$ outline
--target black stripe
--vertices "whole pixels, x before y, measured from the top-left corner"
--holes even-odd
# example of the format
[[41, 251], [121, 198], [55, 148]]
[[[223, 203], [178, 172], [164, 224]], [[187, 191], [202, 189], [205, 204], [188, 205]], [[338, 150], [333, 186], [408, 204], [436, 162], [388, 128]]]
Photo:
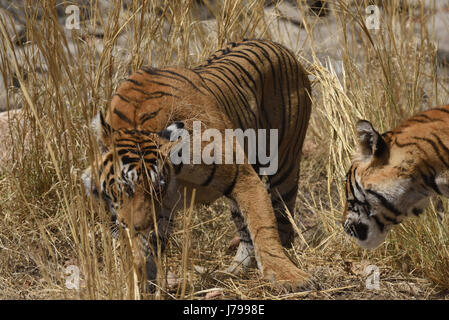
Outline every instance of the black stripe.
[[122, 156], [124, 157], [121, 157], [121, 161], [123, 165], [129, 164], [130, 163], [134, 163], [139, 161], [139, 158], [130, 157], [126, 156]]
[[385, 225], [380, 221], [378, 217], [374, 215], [373, 217], [372, 215], [372, 217], [376, 223], [379, 228], [380, 232], [383, 232], [384, 230]]
[[430, 122], [437, 121], [443, 121], [442, 119], [436, 118], [432, 118], [428, 116], [425, 114], [419, 114], [412, 118], [412, 119], [417, 117], [421, 117], [426, 119]]
[[[122, 131], [124, 132], [124, 133], [132, 136], [139, 135], [148, 136], [152, 134], [156, 134], [157, 132], [145, 130], [131, 130], [127, 129]], [[149, 142], [149, 140], [145, 141], [144, 141], [141, 143]], [[126, 140], [124, 137], [123, 140]]]
[[433, 140], [427, 138], [417, 137], [415, 135], [414, 139], [424, 141], [430, 144], [434, 150], [441, 162], [448, 168], [449, 168], [449, 163], [444, 159], [440, 153], [439, 149]]
[[173, 94], [167, 92], [161, 91], [156, 91], [154, 92], [148, 93], [145, 97], [145, 101], [152, 99], [157, 99], [161, 98], [165, 96], [169, 96], [172, 97], [180, 99], [178, 98], [180, 97]]
[[121, 149], [117, 151], [117, 153], [120, 157], [121, 156], [129, 152], [129, 150], [127, 149]]
[[[113, 160], [113, 155], [114, 154], [110, 153], [109, 154], [105, 159], [103, 162], [103, 166], [105, 166], [110, 162]], [[101, 169], [100, 171], [100, 176], [101, 174]]]
[[374, 191], [370, 190], [366, 190], [366, 192], [374, 196], [378, 199], [379, 199], [382, 205], [397, 216], [401, 215], [402, 213], [391, 203], [384, 197], [378, 193]]
[[239, 210], [231, 210], [231, 217], [234, 219], [238, 219], [239, 221], [243, 220], [243, 218]]
[[442, 112], [447, 113], [449, 114], [449, 110], [441, 108], [435, 108], [433, 109], [432, 109], [429, 111], [433, 110]]
[[231, 65], [242, 72], [251, 82], [252, 82], [253, 86], [252, 88], [246, 81], [244, 77], [242, 77], [242, 78], [249, 89], [250, 88], [252, 91], [254, 96], [257, 97], [256, 91], [257, 85], [255, 80], [249, 72], [237, 62], [234, 60], [226, 58], [226, 59], [221, 60], [220, 63], [228, 64]]
[[174, 86], [173, 85], [158, 81], [146, 79], [144, 79], [145, 82], [154, 84], [167, 87], [177, 90], [178, 90], [180, 89]]
[[394, 224], [399, 224], [399, 223], [396, 219], [388, 217], [389, 216], [383, 215], [382, 216], [384, 220], [385, 218], [385, 220], [390, 222]]
[[421, 147], [419, 144], [413, 142], [409, 143], [406, 143], [402, 144], [397, 141], [397, 139], [394, 140], [396, 141], [392, 142], [399, 147], [402, 148], [409, 146], [413, 146], [417, 148], [419, 150], [425, 155], [428, 157], [428, 156], [427, 152], [423, 149]]
[[162, 91], [158, 91], [150, 92], [139, 88], [134, 87], [130, 88], [130, 89], [138, 92], [143, 94], [146, 98], [147, 100], [151, 99], [160, 98], [163, 96], [174, 96], [173, 94]]
[[198, 91], [202, 94], [204, 95], [204, 94], [191, 80], [186, 77], [185, 76], [173, 71], [167, 70], [159, 70], [159, 73], [167, 73], [172, 75], [176, 77], [178, 77], [182, 79], [191, 85], [194, 89]]
[[129, 100], [120, 94], [119, 93], [115, 93], [116, 97], [117, 96], [122, 100], [128, 103], [131, 102]]
[[[240, 101], [242, 101], [244, 105], [245, 108], [239, 108], [242, 112], [246, 111], [251, 113], [253, 118], [253, 122], [258, 122], [256, 121], [257, 117], [255, 113], [254, 113], [250, 106], [246, 95], [247, 93], [242, 92], [241, 88], [243, 88], [243, 87], [238, 76], [233, 72], [226, 66], [221, 67], [215, 66], [208, 68], [210, 69], [214, 69], [218, 71], [224, 76], [225, 76], [228, 81], [228, 83], [232, 85], [237, 91], [239, 94]], [[232, 81], [225, 73], [225, 72], [229, 72], [233, 77], [236, 81]], [[208, 74], [212, 74], [211, 72], [207, 72]], [[235, 84], [237, 83], [238, 85]]]
[[[281, 95], [280, 93], [281, 101], [281, 105], [283, 106], [282, 119], [282, 128], [285, 128], [281, 132], [279, 139], [279, 141], [283, 141], [285, 133], [289, 126], [289, 122], [287, 118], [288, 115], [291, 114], [290, 95], [290, 84], [288, 80], [288, 73], [282, 71], [282, 70], [286, 70], [288, 72], [287, 64], [286, 62], [286, 58], [283, 51], [278, 51], [280, 58], [279, 63], [281, 72], [280, 73], [280, 87]], [[286, 96], [289, 101], [288, 108], [289, 112], [286, 116], [286, 110], [287, 106], [285, 100]], [[284, 92], [285, 87], [288, 92], [285, 96]]]
[[422, 160], [425, 165], [427, 170], [431, 174], [425, 174], [419, 167], [418, 170], [424, 183], [435, 191], [437, 194], [442, 195], [442, 194], [437, 185], [435, 180], [436, 176], [436, 171], [433, 166], [429, 164], [426, 160]]
[[142, 83], [133, 79], [129, 78], [127, 78], [126, 81], [130, 82], [138, 86], [142, 86]]
[[[232, 101], [233, 109], [237, 114], [238, 112], [237, 119], [239, 120], [240, 128], [245, 128], [244, 124], [240, 120], [245, 117], [244, 110], [243, 111], [241, 107], [243, 105], [240, 103], [234, 103], [234, 100], [240, 100], [245, 105], [249, 107], [249, 105], [243, 94], [240, 90], [239, 88], [234, 85], [234, 91], [230, 86], [231, 83], [233, 86], [233, 82], [224, 72], [218, 71], [220, 75], [224, 76], [228, 81], [225, 81], [227, 80], [221, 78], [217, 73], [211, 72], [207, 72], [207, 74], [209, 74], [224, 83], [229, 90], [229, 92], [227, 96], [231, 96], [235, 99], [231, 99]], [[236, 91], [238, 93], [238, 97], [234, 96]], [[230, 119], [234, 119], [237, 117], [233, 117]]]
[[[206, 78], [203, 78], [203, 79], [208, 81], [208, 82], [213, 84], [220, 94], [220, 96], [218, 95], [213, 94], [218, 100], [219, 103], [224, 109], [230, 120], [234, 118], [232, 112], [230, 103], [228, 102], [227, 95], [225, 95], [221, 88], [215, 82], [210, 79]], [[212, 89], [209, 91], [213, 91]], [[240, 121], [239, 117], [238, 120]], [[224, 100], [224, 101], [222, 100], [223, 98]], [[241, 121], [240, 124], [241, 126]]]
[[141, 152], [140, 152], [143, 157], [145, 157], [149, 155], [157, 156], [158, 154], [158, 152], [154, 150], [156, 149], [144, 148], [146, 149], [141, 149]]
[[442, 147], [445, 152], [449, 155], [449, 149], [448, 149], [440, 138], [439, 136], [438, 136], [434, 133], [432, 133], [432, 134], [437, 141], [440, 146], [441, 147]]
[[135, 148], [135, 145], [133, 144], [116, 144], [115, 147], [118, 148]]
[[115, 108], [113, 112], [115, 114], [122, 120], [130, 124], [134, 124], [126, 115], [121, 112], [116, 108]]
[[[134, 144], [134, 145], [131, 146], [134, 148], [135, 148], [135, 145], [139, 143], [138, 141], [128, 138], [120, 138], [115, 141], [120, 142], [130, 142]], [[124, 144], [119, 144], [122, 145], [126, 145]]]
[[354, 192], [353, 194], [355, 199], [360, 202], [365, 202], [366, 200], [365, 190], [361, 187], [359, 183], [357, 182], [356, 175], [357, 168], [354, 169], [353, 181], [358, 191], [364, 198], [363, 200], [358, 199], [353, 189], [350, 191]]
[[[251, 46], [253, 46], [261, 50], [266, 60], [270, 65], [272, 76], [273, 83], [274, 85], [273, 87], [274, 91], [274, 95], [276, 95], [277, 85], [277, 83], [275, 73], [275, 69], [272, 61], [271, 60], [269, 53], [260, 45], [256, 42], [251, 42], [246, 44], [246, 45]], [[267, 45], [268, 48], [273, 51], [273, 48], [272, 48]]]
[[140, 118], [140, 122], [142, 125], [147, 121], [157, 116], [158, 114], [162, 109], [163, 108], [159, 108], [159, 109], [153, 112], [149, 113], [144, 113]]
[[144, 162], [147, 164], [155, 164], [157, 163], [157, 159], [156, 158], [152, 158], [148, 159], [149, 158], [143, 158]]
[[[223, 68], [236, 77], [237, 82], [241, 88], [245, 88], [243, 87], [240, 81], [241, 80], [245, 83], [245, 87], [249, 89], [254, 96], [254, 100], [258, 103], [258, 97], [255, 89], [257, 86], [255, 81], [253, 77], [249, 74], [247, 70], [234, 60], [228, 59], [224, 59], [219, 63], [221, 64], [217, 63], [209, 67], [200, 73], [214, 74], [207, 71], [209, 69], [222, 70]], [[250, 107], [246, 106], [248, 107], [244, 110], [251, 112], [256, 120], [254, 122], [260, 121]], [[238, 77], [230, 70], [230, 66], [234, 67], [239, 73], [240, 71], [240, 76]], [[241, 77], [241, 73], [245, 74], [248, 79], [253, 83], [253, 87], [249, 84], [245, 77]], [[245, 101], [248, 106], [247, 98], [248, 99], [247, 95], [247, 91], [245, 94], [241, 94]], [[235, 82], [230, 80], [227, 76], [229, 82], [235, 86]], [[226, 110], [227, 114], [232, 118], [228, 110]], [[240, 123], [240, 128], [245, 128], [241, 125]], [[218, 66], [222, 64], [222, 67]], [[223, 64], [220, 63], [223, 62]]]
[[149, 146], [142, 147], [141, 151], [142, 150], [144, 152], [150, 151], [151, 150], [155, 150], [159, 148], [155, 145], [147, 145]]

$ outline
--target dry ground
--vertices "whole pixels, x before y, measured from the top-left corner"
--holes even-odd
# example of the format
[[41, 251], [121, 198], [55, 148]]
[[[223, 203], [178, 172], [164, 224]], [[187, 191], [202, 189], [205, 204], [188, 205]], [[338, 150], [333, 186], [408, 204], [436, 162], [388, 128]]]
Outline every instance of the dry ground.
[[[88, 16], [81, 22], [81, 29], [71, 31], [64, 28], [56, 6], [67, 5], [64, 1], [44, 1], [28, 8], [22, 18], [26, 21], [25, 33], [15, 32], [9, 12], [3, 9], [0, 14], [0, 73], [3, 79], [4, 109], [22, 106], [20, 122], [11, 118], [1, 141], [9, 141], [0, 170], [0, 299], [132, 299], [137, 298], [172, 299], [449, 299], [449, 228], [446, 201], [436, 201], [423, 216], [396, 228], [381, 247], [373, 251], [362, 250], [343, 234], [340, 222], [344, 200], [343, 187], [344, 175], [354, 150], [353, 125], [358, 118], [367, 118], [384, 130], [391, 128], [404, 118], [418, 111], [447, 102], [448, 82], [442, 34], [447, 32], [447, 1], [329, 1], [330, 12], [324, 17], [313, 16], [304, 1], [291, 1], [264, 8], [265, 1], [204, 1], [208, 6], [196, 7], [196, 1], [152, 1], [127, 1], [126, 9], [116, 0], [108, 6], [101, 1], [95, 6], [87, 1]], [[79, 173], [93, 158], [96, 146], [88, 127], [90, 120], [99, 108], [104, 109], [118, 83], [128, 72], [146, 64], [155, 66], [176, 65], [190, 66], [203, 59], [226, 42], [244, 38], [269, 38], [288, 45], [306, 66], [313, 81], [314, 107], [301, 165], [302, 171], [295, 219], [300, 233], [289, 255], [296, 264], [314, 275], [314, 286], [305, 292], [289, 293], [279, 291], [261, 279], [258, 271], [253, 268], [239, 278], [221, 273], [231, 261], [233, 253], [229, 246], [235, 234], [226, 201], [220, 200], [211, 206], [180, 213], [166, 253], [161, 260], [162, 288], [153, 295], [143, 296], [137, 292], [126, 243], [111, 240], [106, 223], [105, 214], [86, 198], [79, 182]], [[364, 26], [366, 7], [374, 2], [381, 7], [380, 30], [367, 30]], [[76, 290], [66, 288], [68, 266], [80, 268], [80, 288]], [[376, 265], [380, 273], [379, 290], [368, 289], [365, 282], [371, 278], [365, 272], [369, 265]]]

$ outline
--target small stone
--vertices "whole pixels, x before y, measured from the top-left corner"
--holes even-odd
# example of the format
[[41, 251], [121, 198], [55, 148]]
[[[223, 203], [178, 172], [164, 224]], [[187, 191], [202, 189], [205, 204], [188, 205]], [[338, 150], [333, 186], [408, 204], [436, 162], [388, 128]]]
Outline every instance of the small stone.
[[209, 300], [222, 296], [223, 292], [223, 290], [221, 289], [216, 289], [218, 290], [214, 290], [209, 292], [205, 295], [205, 299], [208, 300]]

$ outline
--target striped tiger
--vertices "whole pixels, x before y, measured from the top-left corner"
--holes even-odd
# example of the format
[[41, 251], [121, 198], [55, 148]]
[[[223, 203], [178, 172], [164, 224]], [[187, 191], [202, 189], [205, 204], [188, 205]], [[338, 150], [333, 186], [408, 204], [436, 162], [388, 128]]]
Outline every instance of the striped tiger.
[[[311, 87], [305, 71], [292, 53], [280, 44], [263, 40], [245, 40], [237, 43], [231, 43], [211, 56], [208, 60], [194, 68], [173, 67], [161, 69], [144, 67], [132, 74], [117, 88], [105, 117], [100, 112], [93, 122], [98, 134], [103, 153], [100, 161], [86, 170], [82, 178], [88, 193], [104, 201], [116, 222], [131, 231], [135, 263], [140, 276], [152, 282], [156, 279], [156, 266], [154, 257], [164, 249], [170, 233], [174, 214], [190, 202], [193, 190], [196, 189], [195, 204], [209, 204], [223, 196], [229, 198], [232, 217], [239, 232], [240, 243], [229, 271], [237, 273], [255, 261], [264, 277], [292, 291], [309, 283], [309, 275], [295, 266], [284, 253], [283, 247], [291, 248], [295, 233], [286, 211], [293, 215], [298, 187], [300, 158], [311, 110]], [[264, 182], [260, 175], [261, 162], [249, 163], [246, 152], [233, 141], [232, 148], [233, 155], [239, 151], [245, 152], [245, 161], [241, 163], [222, 164], [217, 161], [209, 164], [190, 161], [174, 164], [169, 155], [180, 142], [172, 137], [182, 130], [192, 134], [195, 120], [200, 122], [202, 130], [214, 128], [224, 136], [227, 129], [276, 129], [278, 134], [277, 157], [279, 169]], [[204, 140], [200, 147], [204, 149], [207, 144]], [[153, 207], [150, 198], [156, 199]], [[98, 175], [92, 173], [97, 169]]]
[[344, 230], [355, 239], [360, 246], [372, 249], [377, 247], [384, 241], [389, 230], [409, 216], [417, 216], [422, 213], [429, 203], [429, 198], [434, 195], [449, 196], [449, 105], [422, 112], [404, 121], [392, 131], [379, 134], [374, 128], [371, 123], [365, 120], [361, 120], [357, 123], [356, 128], [359, 150], [346, 176], [346, 185], [345, 189], [347, 201], [344, 211]]

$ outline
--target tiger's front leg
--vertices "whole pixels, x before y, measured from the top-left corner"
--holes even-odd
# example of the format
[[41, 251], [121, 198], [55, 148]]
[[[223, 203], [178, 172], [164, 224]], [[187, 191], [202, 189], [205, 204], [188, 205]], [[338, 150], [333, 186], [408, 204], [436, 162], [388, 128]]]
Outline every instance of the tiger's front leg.
[[156, 223], [144, 230], [135, 230], [135, 231], [132, 237], [132, 247], [134, 262], [138, 275], [139, 281], [143, 286], [145, 292], [154, 292], [155, 286], [157, 282], [158, 264], [167, 244], [172, 227], [172, 222], [171, 215], [163, 211], [159, 216]]
[[265, 278], [289, 290], [297, 290], [303, 288], [309, 283], [310, 277], [307, 273], [297, 268], [288, 258], [285, 254], [279, 238], [277, 223], [276, 219], [270, 198], [264, 185], [252, 167], [249, 165], [238, 165], [239, 170], [237, 179], [230, 196], [237, 204], [243, 215], [249, 230], [254, 248], [254, 252], [258, 267]]

